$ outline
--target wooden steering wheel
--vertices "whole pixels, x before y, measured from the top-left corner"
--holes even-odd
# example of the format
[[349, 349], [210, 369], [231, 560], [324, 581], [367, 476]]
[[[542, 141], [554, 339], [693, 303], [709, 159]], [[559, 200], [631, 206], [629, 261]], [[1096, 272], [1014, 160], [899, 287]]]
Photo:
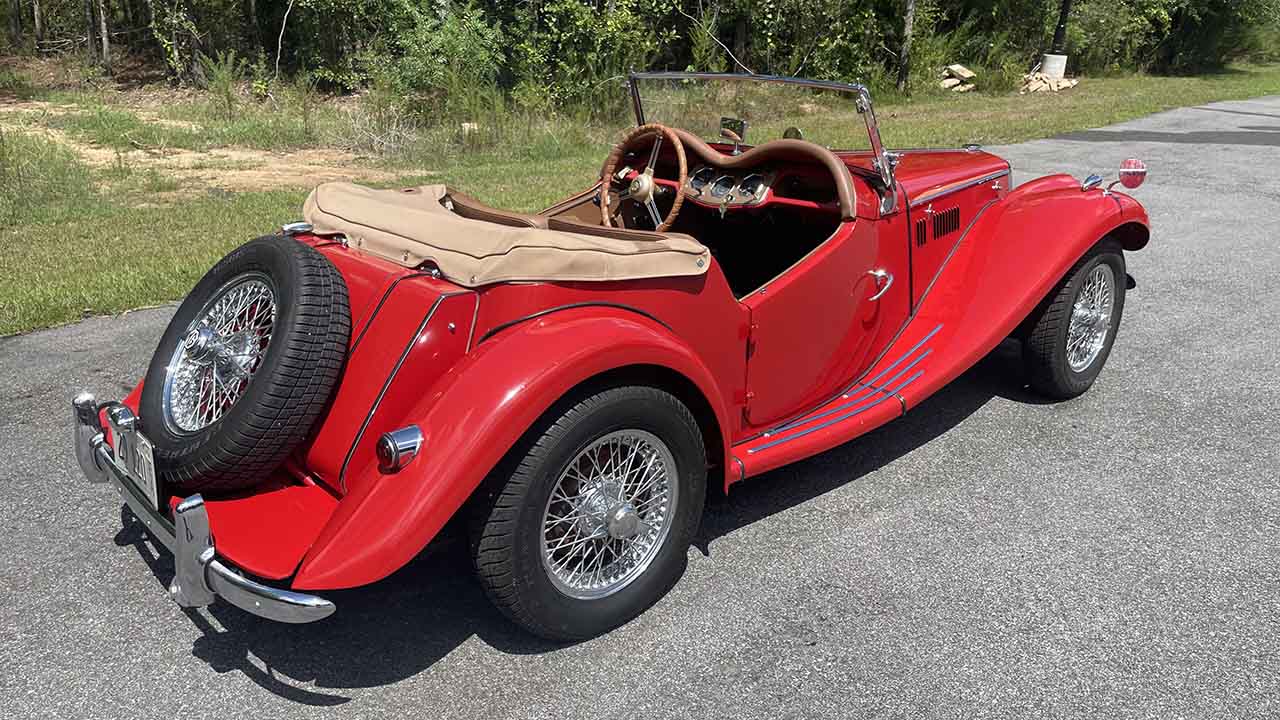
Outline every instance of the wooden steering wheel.
[[[630, 199], [637, 202], [646, 209], [656, 232], [663, 232], [671, 227], [681, 207], [684, 197], [683, 188], [688, 180], [686, 157], [682, 142], [673, 130], [661, 124], [649, 123], [635, 128], [627, 132], [610, 154], [602, 171], [601, 182], [601, 206], [602, 224], [607, 227], [613, 227], [610, 195], [615, 183], [628, 182], [627, 186], [618, 191], [614, 202]], [[647, 164], [642, 172], [637, 173], [627, 168], [627, 176], [615, 177], [617, 165], [626, 149], [637, 140], [648, 135], [656, 135]], [[674, 147], [678, 163], [679, 177], [676, 181], [655, 179], [654, 172], [664, 139]], [[674, 201], [664, 219], [655, 203], [655, 194], [659, 184], [670, 186], [674, 185]]]

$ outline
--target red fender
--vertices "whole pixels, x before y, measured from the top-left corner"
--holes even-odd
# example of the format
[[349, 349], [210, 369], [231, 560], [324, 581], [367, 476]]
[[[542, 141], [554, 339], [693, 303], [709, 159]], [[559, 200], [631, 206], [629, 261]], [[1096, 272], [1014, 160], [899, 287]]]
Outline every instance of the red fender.
[[936, 329], [928, 344], [935, 352], [922, 366], [923, 376], [899, 392], [909, 410], [979, 361], [1015, 329], [1046, 296], [1086, 251], [1104, 237], [1113, 234], [1127, 251], [1145, 247], [1149, 235], [1147, 214], [1140, 204], [1127, 195], [1096, 190], [1082, 191], [1078, 181], [1067, 175], [1053, 175], [1029, 182], [987, 208], [973, 223], [925, 295], [907, 327], [883, 357], [887, 360], [897, 357], [895, 350], [909, 348]]
[[[394, 475], [382, 475], [373, 462], [353, 470], [360, 475], [305, 557], [292, 585], [299, 590], [337, 589], [362, 585], [384, 578], [416, 556], [456, 512], [512, 445], [554, 402], [581, 383], [604, 372], [632, 365], [657, 365], [681, 374], [702, 391], [723, 430], [730, 427], [726, 401], [707, 367], [686, 344], [656, 322], [631, 312], [591, 308], [565, 310], [512, 328], [484, 341], [452, 370], [452, 380], [419, 400], [403, 422], [417, 424], [424, 437], [423, 449], [407, 468]], [[724, 457], [728, 457], [728, 436], [723, 436]]]

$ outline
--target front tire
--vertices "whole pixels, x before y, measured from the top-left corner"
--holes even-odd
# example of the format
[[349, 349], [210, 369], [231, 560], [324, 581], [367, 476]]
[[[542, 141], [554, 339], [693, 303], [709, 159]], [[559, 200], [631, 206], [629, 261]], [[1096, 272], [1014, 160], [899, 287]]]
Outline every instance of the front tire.
[[684, 571], [688, 548], [700, 519], [705, 498], [706, 455], [701, 432], [690, 411], [676, 397], [652, 387], [628, 386], [600, 391], [547, 418], [518, 444], [490, 478], [491, 490], [478, 502], [472, 526], [472, 552], [478, 578], [492, 602], [506, 615], [532, 633], [553, 640], [579, 640], [599, 635], [636, 617], [664, 596]]
[[1045, 302], [1033, 314], [1023, 350], [1030, 385], [1039, 392], [1051, 398], [1063, 400], [1079, 396], [1092, 386], [1109, 357], [1119, 326], [1124, 306], [1126, 283], [1125, 263], [1121, 246], [1109, 237], [1091, 248], [1072, 268]]

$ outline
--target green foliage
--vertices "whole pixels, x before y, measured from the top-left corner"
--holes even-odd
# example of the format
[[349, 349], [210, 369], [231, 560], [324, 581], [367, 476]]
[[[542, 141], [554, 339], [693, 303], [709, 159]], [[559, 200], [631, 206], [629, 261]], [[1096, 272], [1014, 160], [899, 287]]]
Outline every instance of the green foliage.
[[[399, 99], [395, 124], [452, 125], [513, 108], [535, 114], [564, 109], [603, 117], [626, 105], [616, 81], [633, 68], [734, 70], [731, 54], [756, 72], [861, 82], [890, 97], [902, 40], [904, 0], [400, 0], [258, 0], [252, 19], [240, 0], [150, 0], [150, 35], [121, 32], [123, 3], [107, 3], [113, 42], [130, 44], [129, 51], [163, 63], [175, 83], [211, 86], [223, 113], [235, 112], [235, 96], [226, 94], [226, 72], [248, 77], [250, 95], [265, 104], [281, 79], [306, 70], [324, 91], [363, 92], [375, 86]], [[1133, 71], [1176, 73], [1218, 68], [1235, 58], [1280, 57], [1280, 0], [1076, 0], [1068, 26], [1067, 49], [1072, 73], [1104, 74]], [[916, 4], [910, 91], [936, 93], [936, 72], [956, 61], [980, 70], [979, 90], [999, 93], [1013, 88], [1049, 46], [1061, 0], [920, 0]], [[83, 7], [79, 2], [46, 2], [47, 47], [62, 47], [85, 60], [86, 71], [96, 68], [85, 49]], [[251, 58], [252, 65], [211, 68], [204, 58]], [[77, 86], [92, 87], [100, 80], [87, 71]]]
[[215, 107], [227, 121], [235, 116], [240, 84], [244, 78], [248, 65], [244, 59], [237, 57], [235, 50], [217, 53], [216, 58], [211, 58], [203, 54], [198, 55], [199, 64], [203, 73], [205, 88], [210, 92]]

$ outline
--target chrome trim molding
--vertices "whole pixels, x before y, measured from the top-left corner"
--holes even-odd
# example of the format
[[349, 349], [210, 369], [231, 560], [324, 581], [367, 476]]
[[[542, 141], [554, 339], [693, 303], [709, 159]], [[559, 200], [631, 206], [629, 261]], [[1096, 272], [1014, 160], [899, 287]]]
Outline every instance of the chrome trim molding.
[[[136, 490], [127, 470], [117, 462], [113, 450], [103, 441], [97, 405], [91, 393], [81, 393], [72, 401], [75, 412], [77, 458], [90, 463], [93, 471], [85, 470], [89, 480], [97, 482], [98, 475], [111, 482], [132, 512], [146, 527], [151, 538], [174, 554], [175, 576], [169, 590], [171, 598], [183, 607], [196, 607], [210, 604], [217, 596], [252, 614], [276, 621], [290, 623], [309, 623], [328, 617], [336, 610], [333, 603], [320, 597], [268, 586], [246, 578], [236, 569], [219, 560], [210, 532], [206, 508], [201, 495], [193, 495], [179, 503], [174, 514], [176, 525], [150, 506], [149, 501]], [[109, 403], [109, 411], [126, 407], [118, 403]]]
[[498, 324], [484, 333], [476, 343], [478, 345], [504, 330], [527, 321], [539, 318], [560, 311], [588, 307], [602, 307], [623, 310], [640, 315], [655, 322], [668, 330], [673, 331], [670, 325], [653, 315], [643, 310], [619, 303], [605, 302], [585, 301], [552, 307], [518, 318]]
[[[762, 436], [773, 438], [768, 442], [747, 450], [751, 454], [779, 445], [856, 416], [892, 398], [899, 400], [905, 414], [905, 402], [898, 393], [902, 389], [923, 375], [925, 370], [919, 370], [899, 384], [900, 379], [932, 353], [932, 348], [923, 347], [944, 325], [939, 324], [910, 348], [868, 381], [856, 383], [839, 396], [847, 401], [827, 410], [805, 416], [777, 426]], [[882, 378], [924, 348], [922, 352], [882, 383], [878, 384]], [[814, 426], [788, 433], [789, 431], [827, 418], [831, 419]]]
[[923, 194], [917, 198], [911, 200], [909, 206], [912, 210], [921, 205], [969, 188], [1010, 175], [1010, 169], [1006, 169], [973, 179], [957, 186], [938, 189]]
[[300, 234], [307, 233], [311, 233], [314, 229], [311, 223], [304, 222], [295, 222], [282, 225], [281, 232], [282, 235], [291, 237]]

